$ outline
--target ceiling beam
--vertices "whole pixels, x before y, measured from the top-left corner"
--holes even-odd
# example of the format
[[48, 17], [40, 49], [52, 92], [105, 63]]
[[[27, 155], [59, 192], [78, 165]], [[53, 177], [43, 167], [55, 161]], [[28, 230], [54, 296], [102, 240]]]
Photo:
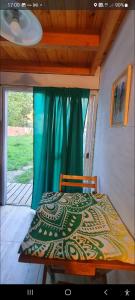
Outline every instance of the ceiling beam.
[[100, 66], [108, 50], [111, 46], [114, 39], [116, 35], [116, 31], [117, 31], [126, 13], [126, 11], [122, 10], [109, 10], [111, 11], [107, 12], [107, 16], [104, 21], [103, 27], [100, 40], [100, 45], [97, 53], [96, 53], [95, 57], [91, 66], [91, 73], [92, 75], [96, 73], [95, 72], [98, 66]]
[[32, 62], [28, 64], [21, 62], [18, 61], [18, 63], [15, 61], [11, 63], [9, 62], [1, 62], [0, 68], [1, 70], [1, 72], [9, 72], [28, 73], [47, 74], [54, 74], [73, 75], [85, 75], [89, 76], [91, 72], [90, 73], [90, 69], [86, 67], [70, 66], [51, 65], [34, 65], [34, 63]]
[[[64, 33], [44, 32], [41, 41], [37, 44], [31, 47], [41, 47], [65, 47], [82, 48], [83, 52], [84, 50], [91, 51], [97, 51], [99, 47], [100, 39], [99, 35], [89, 34]], [[0, 38], [1, 47], [2, 46], [8, 46], [12, 43], [3, 38]]]
[[99, 35], [82, 34], [68, 33], [59, 33], [47, 32], [43, 34], [43, 37], [40, 43], [40, 44], [48, 46], [53, 46], [70, 47], [87, 47], [92, 49], [95, 50], [99, 47]]

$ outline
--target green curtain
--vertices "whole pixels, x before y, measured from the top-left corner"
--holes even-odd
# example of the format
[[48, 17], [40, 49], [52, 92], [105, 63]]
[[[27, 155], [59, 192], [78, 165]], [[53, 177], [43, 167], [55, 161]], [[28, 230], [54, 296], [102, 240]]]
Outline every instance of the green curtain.
[[60, 173], [67, 174], [83, 175], [83, 131], [89, 96], [89, 90], [83, 89], [50, 88], [44, 88], [34, 87], [33, 91], [34, 99], [34, 154], [34, 178], [33, 187], [32, 208], [35, 209], [38, 207], [43, 192], [59, 191], [59, 181]]

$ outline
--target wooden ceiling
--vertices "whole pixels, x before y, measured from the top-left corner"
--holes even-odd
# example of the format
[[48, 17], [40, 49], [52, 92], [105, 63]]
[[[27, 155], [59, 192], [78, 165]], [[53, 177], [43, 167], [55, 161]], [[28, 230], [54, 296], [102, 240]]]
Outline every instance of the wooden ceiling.
[[112, 10], [114, 11], [102, 10], [93, 11], [89, 10], [85, 11], [69, 10], [64, 11], [52, 10], [32, 10], [39, 20], [43, 29], [43, 38], [40, 43], [34, 46], [18, 46], [0, 37], [1, 46], [0, 50], [1, 64], [1, 71], [8, 71], [38, 73], [68, 74], [87, 75], [94, 75], [96, 71], [97, 67], [101, 65], [115, 38], [120, 25], [126, 13], [124, 10]]

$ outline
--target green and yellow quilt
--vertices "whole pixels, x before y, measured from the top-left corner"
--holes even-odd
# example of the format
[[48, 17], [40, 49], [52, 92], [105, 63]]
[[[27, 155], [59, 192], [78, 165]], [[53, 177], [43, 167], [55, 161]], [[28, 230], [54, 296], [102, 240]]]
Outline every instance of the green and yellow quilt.
[[76, 193], [44, 193], [42, 199], [40, 206], [37, 210], [30, 227], [29, 231], [21, 245], [19, 252], [23, 253], [26, 255], [36, 256], [42, 258], [74, 260], [117, 260], [128, 263], [135, 264], [135, 244], [133, 238], [129, 233], [106, 195], [102, 194]]

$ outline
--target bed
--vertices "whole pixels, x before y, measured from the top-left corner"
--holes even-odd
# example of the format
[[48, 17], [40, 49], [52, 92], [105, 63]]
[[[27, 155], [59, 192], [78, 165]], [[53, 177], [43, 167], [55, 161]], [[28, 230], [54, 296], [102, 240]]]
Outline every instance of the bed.
[[49, 193], [44, 193], [40, 205], [37, 210], [27, 234], [19, 249], [19, 261], [22, 262], [45, 264], [43, 279], [43, 283], [45, 283], [47, 272], [51, 273], [52, 281], [54, 278], [54, 273], [62, 273], [89, 276], [95, 276], [97, 270], [124, 270], [135, 271], [135, 243], [133, 238], [122, 221], [112, 204], [107, 195], [96, 193], [68, 193], [60, 192], [56, 193], [53, 192]]

